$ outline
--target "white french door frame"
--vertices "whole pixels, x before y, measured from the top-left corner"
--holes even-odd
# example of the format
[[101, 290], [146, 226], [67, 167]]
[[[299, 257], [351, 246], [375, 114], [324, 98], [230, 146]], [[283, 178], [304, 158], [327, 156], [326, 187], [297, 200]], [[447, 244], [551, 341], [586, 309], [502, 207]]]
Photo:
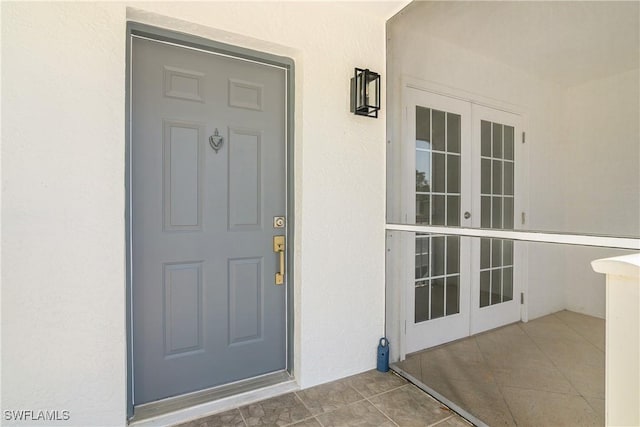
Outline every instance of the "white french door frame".
[[[414, 170], [416, 166], [416, 149], [408, 149], [411, 143], [415, 144], [416, 134], [410, 135], [408, 130], [416, 129], [416, 110], [418, 106], [460, 115], [461, 119], [460, 148], [460, 225], [471, 226], [471, 220], [464, 217], [463, 213], [472, 209], [472, 201], [468, 196], [471, 190], [471, 181], [466, 171], [471, 171], [471, 124], [470, 120], [471, 112], [470, 104], [461, 100], [426, 91], [405, 87], [403, 91], [403, 126], [406, 136], [403, 140], [407, 149], [402, 152], [402, 171]], [[462, 238], [459, 245], [460, 265], [458, 286], [459, 304], [459, 313], [417, 323], [415, 321], [415, 292], [406, 292], [405, 343], [408, 353], [468, 335], [470, 305], [469, 288], [464, 286], [471, 280], [469, 267], [470, 239]], [[405, 204], [402, 209], [408, 221], [415, 223], [416, 202], [415, 191], [416, 186], [415, 177], [412, 173], [404, 173], [401, 178], [403, 193], [402, 199]], [[408, 277], [415, 270], [415, 256], [410, 255], [402, 258], [404, 276], [402, 283], [415, 283], [415, 277]], [[415, 233], [402, 236], [403, 246], [407, 254], [415, 254]]]
[[[401, 97], [400, 101], [401, 115], [400, 137], [402, 148], [399, 153], [402, 174], [399, 180], [401, 184], [396, 190], [400, 191], [400, 210], [405, 223], [415, 223], [415, 182], [412, 174], [405, 172], [415, 168], [415, 149], [409, 149], [415, 142], [415, 135], [410, 135], [410, 129], [415, 129], [415, 105], [418, 105], [414, 91], [420, 91], [436, 99], [449, 99], [432, 108], [463, 115], [463, 104], [467, 106], [468, 127], [462, 125], [461, 134], [461, 155], [466, 140], [467, 154], [461, 158], [461, 194], [470, 194], [466, 202], [461, 198], [460, 208], [461, 218], [461, 228], [479, 228], [480, 209], [479, 202], [479, 187], [475, 192], [476, 170], [474, 163], [477, 156], [478, 166], [480, 161], [479, 149], [477, 155], [473, 129], [474, 123], [473, 109], [477, 106], [517, 116], [523, 128], [527, 117], [520, 107], [468, 92], [451, 88], [432, 82], [423, 81], [404, 76], [401, 83]], [[409, 334], [416, 334], [421, 327], [415, 323], [414, 297], [409, 295], [407, 283], [415, 283], [415, 277], [411, 276], [414, 271], [415, 255], [415, 232], [393, 233], [395, 237], [392, 245], [399, 256], [395, 258], [396, 266], [386, 266], [396, 276], [390, 281], [398, 288], [400, 304], [399, 309], [401, 330], [399, 337], [393, 337], [399, 345], [399, 358], [403, 361], [407, 354], [418, 350], [410, 342]], [[461, 235], [460, 273], [468, 278], [470, 285], [463, 292], [462, 275], [460, 282], [460, 313], [422, 323], [433, 323], [429, 331], [434, 331], [434, 336], [424, 343], [443, 341], [445, 331], [438, 327], [452, 317], [459, 316], [466, 324], [466, 335], [457, 330], [451, 335], [456, 339], [474, 333], [472, 316], [475, 292], [479, 292], [479, 280], [474, 280], [472, 276], [479, 267], [479, 259], [476, 263], [474, 258], [479, 258], [479, 251], [469, 250], [466, 256], [461, 249], [464, 240], [472, 247], [477, 239]], [[524, 147], [519, 147], [520, 161], [518, 183], [515, 190], [521, 195], [518, 206], [514, 206], [514, 212], [526, 212], [528, 208], [528, 150]], [[513, 296], [520, 304], [520, 292], [526, 292], [528, 279], [526, 247], [522, 246], [514, 256], [514, 264], [519, 264], [518, 272], [514, 272], [514, 280], [519, 282], [518, 293]], [[450, 227], [414, 226], [422, 230], [430, 230], [439, 229], [446, 232], [440, 234], [449, 235]], [[528, 321], [527, 307], [524, 303], [520, 308], [520, 320]], [[472, 176], [465, 180], [462, 176], [465, 170], [471, 171]], [[465, 219], [462, 214], [467, 211], [472, 212], [471, 218]], [[409, 113], [408, 105], [413, 105], [414, 109]], [[520, 140], [517, 132], [514, 143]], [[479, 165], [476, 176], [479, 177]], [[466, 317], [462, 310], [467, 310]], [[478, 198], [477, 206], [474, 198]], [[433, 231], [418, 231], [429, 233]], [[388, 223], [387, 230], [391, 230]], [[463, 118], [461, 124], [465, 123]]]

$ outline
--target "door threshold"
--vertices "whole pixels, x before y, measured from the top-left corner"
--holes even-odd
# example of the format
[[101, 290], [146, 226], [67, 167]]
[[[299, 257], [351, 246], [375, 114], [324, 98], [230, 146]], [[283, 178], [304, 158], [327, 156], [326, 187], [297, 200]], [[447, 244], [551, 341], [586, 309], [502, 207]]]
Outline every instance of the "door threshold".
[[391, 370], [407, 380], [437, 400], [445, 405], [450, 409], [477, 427], [489, 427], [488, 425], [452, 401], [426, 385], [415, 377], [402, 369], [395, 363], [390, 365]]
[[129, 425], [135, 427], [170, 426], [244, 405], [297, 390], [299, 386], [291, 376], [285, 371], [280, 371], [232, 383], [136, 406], [134, 411], [134, 415], [129, 421]]

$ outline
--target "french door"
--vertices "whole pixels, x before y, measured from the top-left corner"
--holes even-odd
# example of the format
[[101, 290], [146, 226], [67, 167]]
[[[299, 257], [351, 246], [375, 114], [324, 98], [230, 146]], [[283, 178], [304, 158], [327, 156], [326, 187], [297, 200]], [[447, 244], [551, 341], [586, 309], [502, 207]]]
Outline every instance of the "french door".
[[[521, 182], [519, 170], [522, 166], [521, 144], [517, 143], [516, 136], [522, 134], [520, 116], [515, 114], [478, 105], [472, 105], [472, 176], [473, 211], [477, 214], [472, 218], [473, 228], [514, 230], [517, 226], [516, 213], [520, 211], [521, 196], [524, 192]], [[520, 320], [521, 312], [520, 294], [522, 287], [523, 243], [508, 240], [485, 238], [474, 238], [472, 242], [472, 285], [470, 333], [474, 334]]]
[[[409, 223], [414, 219], [416, 225], [510, 229], [514, 228], [516, 189], [516, 150], [515, 137], [520, 131], [520, 116], [473, 104], [467, 101], [407, 87], [404, 93], [405, 116], [403, 161], [404, 165], [403, 188], [403, 210]], [[406, 329], [405, 352], [410, 353], [451, 341], [520, 319], [519, 292], [518, 268], [516, 262], [518, 249], [511, 241], [435, 234], [407, 233], [404, 252], [414, 254], [403, 258], [406, 288]]]

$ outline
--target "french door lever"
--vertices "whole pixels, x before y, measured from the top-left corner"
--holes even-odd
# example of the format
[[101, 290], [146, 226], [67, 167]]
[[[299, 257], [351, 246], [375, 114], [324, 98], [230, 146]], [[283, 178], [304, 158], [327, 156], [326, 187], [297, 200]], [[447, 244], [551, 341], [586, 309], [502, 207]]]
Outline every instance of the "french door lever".
[[286, 249], [285, 240], [285, 236], [273, 236], [273, 242], [274, 252], [279, 253], [279, 272], [276, 272], [275, 277], [275, 285], [284, 285], [285, 267], [285, 247]]

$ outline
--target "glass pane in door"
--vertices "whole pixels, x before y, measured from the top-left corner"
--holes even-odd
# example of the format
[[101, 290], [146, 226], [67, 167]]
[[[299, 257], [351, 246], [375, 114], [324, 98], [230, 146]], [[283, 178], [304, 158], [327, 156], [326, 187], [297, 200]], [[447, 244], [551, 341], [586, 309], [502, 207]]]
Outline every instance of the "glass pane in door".
[[[415, 160], [416, 164], [416, 224], [452, 226], [460, 226], [461, 153], [461, 116], [453, 113], [417, 106], [416, 111]], [[458, 313], [460, 305], [460, 238], [455, 236], [420, 235], [415, 237], [415, 322], [417, 323]]]
[[[481, 171], [480, 175], [481, 207], [481, 227], [493, 229], [514, 229], [514, 175], [515, 171], [514, 150], [514, 127], [482, 120], [481, 125]], [[480, 250], [480, 308], [501, 303], [513, 300], [513, 242], [499, 239], [481, 239]]]

